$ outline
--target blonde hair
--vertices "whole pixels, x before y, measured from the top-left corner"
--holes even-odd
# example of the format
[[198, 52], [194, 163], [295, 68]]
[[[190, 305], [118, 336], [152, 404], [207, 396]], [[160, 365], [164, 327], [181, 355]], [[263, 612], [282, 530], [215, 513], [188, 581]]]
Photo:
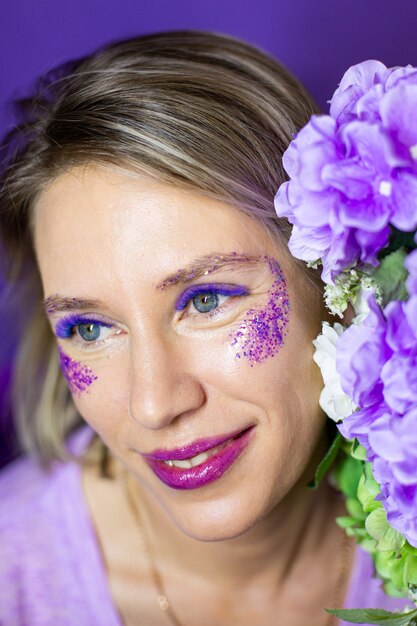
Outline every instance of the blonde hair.
[[268, 231], [287, 244], [290, 232], [288, 221], [277, 218], [273, 205], [274, 194], [285, 177], [281, 157], [294, 135], [318, 109], [300, 84], [276, 61], [255, 47], [230, 36], [200, 31], [172, 31], [143, 36], [110, 44], [87, 57], [66, 64], [42, 77], [37, 83], [33, 96], [17, 102], [19, 122], [2, 144], [4, 165], [0, 185], [0, 234], [3, 240], [6, 274], [14, 291], [20, 284], [25, 286], [23, 307], [29, 312], [17, 353], [14, 381], [13, 404], [18, 435], [23, 449], [47, 466], [52, 459], [68, 459], [64, 441], [68, 434], [81, 422], [60, 369], [54, 337], [40, 306], [42, 290], [33, 247], [30, 223], [31, 209], [38, 195], [50, 181], [73, 166], [91, 163], [112, 164], [138, 170], [163, 181], [194, 190], [234, 205], [262, 222]]

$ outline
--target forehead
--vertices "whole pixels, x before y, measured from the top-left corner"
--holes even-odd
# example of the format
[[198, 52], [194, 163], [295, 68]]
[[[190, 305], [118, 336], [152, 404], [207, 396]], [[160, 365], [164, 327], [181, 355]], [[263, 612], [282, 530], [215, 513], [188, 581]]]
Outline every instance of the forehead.
[[97, 270], [122, 272], [132, 263], [154, 274], [157, 281], [162, 274], [171, 272], [193, 258], [216, 252], [244, 251], [251, 254], [266, 254], [272, 252], [272, 244], [263, 227], [249, 216], [225, 203], [208, 198], [196, 192], [185, 190], [142, 176], [112, 168], [105, 169], [91, 166], [87, 168], [75, 168], [54, 180], [40, 195], [34, 208], [34, 240], [41, 272], [46, 273], [71, 267], [73, 272], [87, 265], [92, 273]]

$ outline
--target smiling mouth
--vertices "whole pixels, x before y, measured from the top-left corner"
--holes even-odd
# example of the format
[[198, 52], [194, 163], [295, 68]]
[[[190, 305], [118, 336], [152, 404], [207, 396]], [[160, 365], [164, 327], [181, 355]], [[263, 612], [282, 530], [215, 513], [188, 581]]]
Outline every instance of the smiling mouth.
[[[222, 443], [204, 452], [198, 454], [194, 456], [187, 459], [180, 460], [172, 459], [165, 460], [164, 463], [172, 467], [176, 467], [185, 469], [195, 467], [202, 464], [219, 451], [226, 446], [232, 441], [240, 436], [233, 437]], [[243, 434], [243, 430], [241, 434]]]
[[182, 458], [168, 458], [174, 455], [175, 451], [162, 451], [158, 454], [159, 458], [149, 457], [145, 459], [152, 470], [161, 481], [171, 488], [188, 490], [202, 487], [222, 477], [244, 452], [253, 438], [255, 426], [252, 425], [212, 447], [207, 449], [207, 442], [202, 440], [190, 447], [189, 454], [196, 451], [195, 448], [202, 447], [206, 449], [191, 456], [186, 457], [185, 453], [188, 449], [182, 449], [181, 454]]

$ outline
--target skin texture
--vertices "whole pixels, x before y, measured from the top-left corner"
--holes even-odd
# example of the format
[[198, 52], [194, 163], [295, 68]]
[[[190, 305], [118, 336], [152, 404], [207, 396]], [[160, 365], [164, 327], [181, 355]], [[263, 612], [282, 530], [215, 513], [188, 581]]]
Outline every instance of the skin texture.
[[[182, 582], [188, 579], [189, 589], [204, 579], [211, 590], [227, 596], [251, 582], [254, 591], [241, 606], [250, 617], [249, 604], [269, 606], [290, 601], [291, 579], [299, 585], [304, 579], [309, 593], [326, 607], [325, 590], [318, 588], [316, 559], [332, 577], [332, 569], [322, 561], [341, 540], [333, 520], [339, 506], [326, 486], [313, 493], [305, 487], [326, 447], [322, 434], [325, 418], [317, 404], [322, 385], [321, 375], [313, 360], [312, 340], [319, 334], [325, 316], [320, 292], [314, 290], [284, 249], [270, 238], [258, 223], [226, 204], [122, 170], [89, 166], [72, 170], [56, 179], [39, 197], [35, 209], [35, 246], [52, 330], [64, 315], [51, 301], [58, 294], [73, 298], [93, 298], [103, 303], [76, 315], [92, 314], [114, 328], [104, 328], [103, 344], [91, 350], [81, 350], [81, 339], [57, 339], [62, 350], [97, 377], [85, 393], [73, 394], [77, 409], [112, 451], [117, 468], [127, 467], [137, 482], [137, 490], [146, 513], [149, 540], [163, 556], [159, 562], [161, 569], [181, 571]], [[169, 488], [158, 480], [139, 453], [182, 446], [198, 440], [254, 425], [253, 441], [239, 460], [221, 478], [199, 489], [181, 491]], [[223, 299], [221, 314], [202, 319], [190, 305], [179, 312], [174, 306], [185, 287], [168, 278], [200, 257], [233, 253], [261, 260], [193, 278], [191, 284], [210, 283], [246, 286], [249, 295]], [[237, 358], [233, 337], [260, 311], [270, 307], [272, 295], [277, 288], [277, 273], [262, 258], [272, 259], [285, 280], [285, 295], [289, 305], [279, 310], [285, 317], [285, 337], [274, 345], [267, 358]], [[136, 533], [128, 511], [120, 510], [125, 533]], [[245, 615], [230, 614], [231, 623], [250, 623]], [[253, 347], [262, 353], [255, 331], [251, 333]], [[97, 520], [105, 519], [106, 511], [97, 504]], [[224, 613], [215, 616], [228, 623]]]

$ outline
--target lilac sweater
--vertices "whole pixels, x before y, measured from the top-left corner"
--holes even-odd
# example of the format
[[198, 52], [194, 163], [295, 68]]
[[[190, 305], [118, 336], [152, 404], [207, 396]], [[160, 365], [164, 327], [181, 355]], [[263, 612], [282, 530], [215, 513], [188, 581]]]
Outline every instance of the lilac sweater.
[[[83, 494], [79, 466], [75, 463], [56, 463], [51, 473], [46, 474], [29, 458], [21, 458], [5, 467], [0, 474], [0, 626], [122, 626], [122, 621], [112, 599], [100, 550]], [[403, 608], [407, 601], [385, 597], [377, 580], [372, 578], [372, 565], [368, 555], [357, 547], [345, 607], [378, 607], [393, 610]], [[85, 449], [93, 435], [93, 430], [84, 426], [73, 435], [69, 443], [69, 448], [78, 455]]]

